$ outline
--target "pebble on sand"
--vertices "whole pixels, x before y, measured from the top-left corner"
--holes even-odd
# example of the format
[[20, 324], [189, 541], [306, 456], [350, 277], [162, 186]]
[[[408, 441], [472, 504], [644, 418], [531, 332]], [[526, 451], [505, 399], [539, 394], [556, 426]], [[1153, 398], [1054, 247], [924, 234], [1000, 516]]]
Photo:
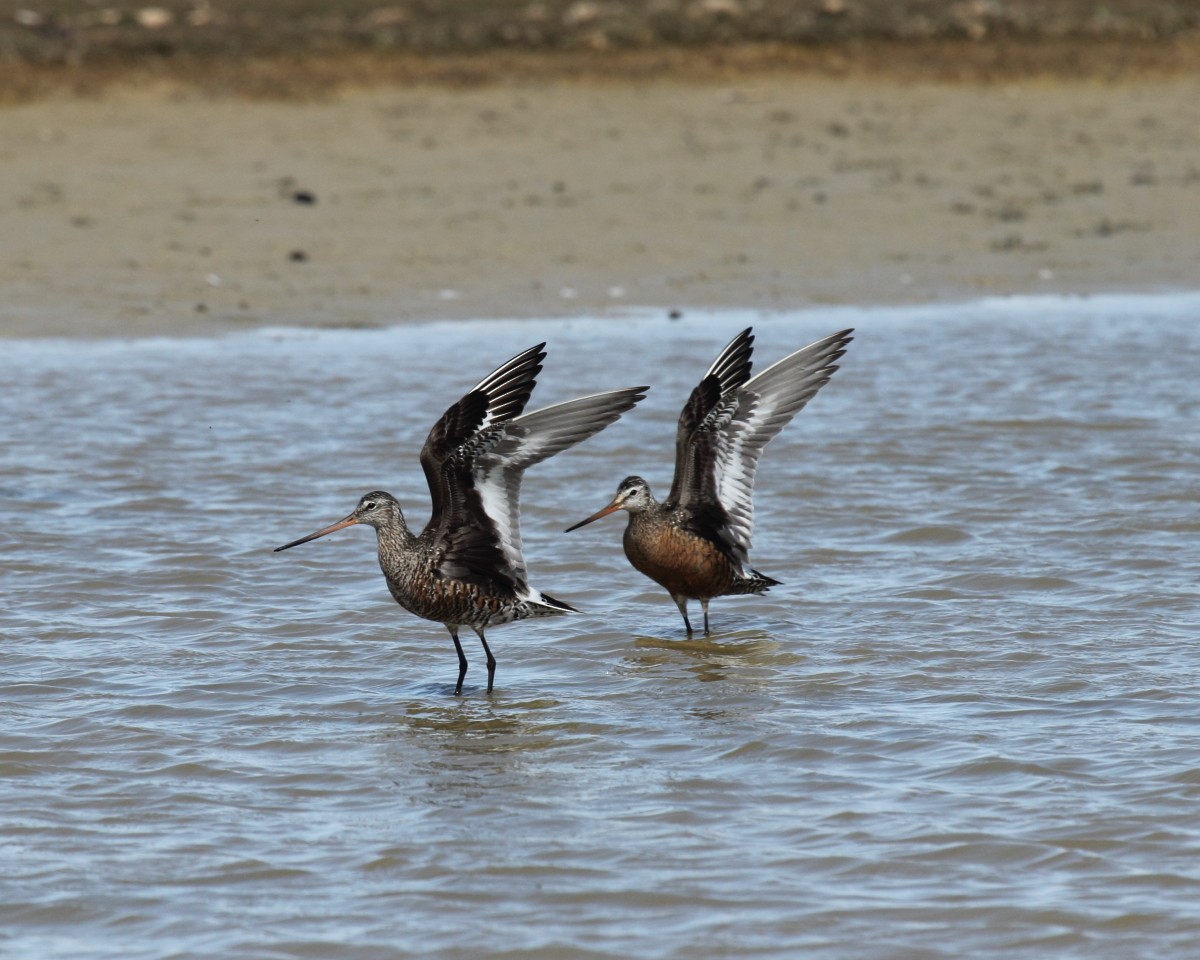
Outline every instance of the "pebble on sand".
[[135, 16], [137, 23], [145, 29], [155, 30], [163, 28], [171, 24], [175, 16], [170, 10], [160, 7], [145, 7], [138, 10]]

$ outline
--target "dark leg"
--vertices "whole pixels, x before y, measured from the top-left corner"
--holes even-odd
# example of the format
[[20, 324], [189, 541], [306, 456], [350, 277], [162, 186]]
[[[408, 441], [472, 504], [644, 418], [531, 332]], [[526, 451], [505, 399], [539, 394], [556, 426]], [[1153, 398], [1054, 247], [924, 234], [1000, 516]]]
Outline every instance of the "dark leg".
[[494, 676], [496, 665], [495, 659], [488, 645], [482, 628], [474, 628], [481, 642], [487, 658], [488, 678], [487, 692], [492, 694]]
[[700, 602], [703, 612], [704, 620], [704, 630], [706, 636], [710, 634], [709, 615], [709, 599], [701, 599]]
[[687, 606], [688, 600], [685, 596], [672, 595], [683, 618], [688, 637], [693, 636], [693, 630], [687, 614]]
[[446, 624], [447, 628], [453, 640], [459, 660], [459, 670], [455, 692], [456, 695], [461, 695], [463, 682], [468, 668], [468, 662], [463, 651], [459, 638], [457, 626], [453, 626]]

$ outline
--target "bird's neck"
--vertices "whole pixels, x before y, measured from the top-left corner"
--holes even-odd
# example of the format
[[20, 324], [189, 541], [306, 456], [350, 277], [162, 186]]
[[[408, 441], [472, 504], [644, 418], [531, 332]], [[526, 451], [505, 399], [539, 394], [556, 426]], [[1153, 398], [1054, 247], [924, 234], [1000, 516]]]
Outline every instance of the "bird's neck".
[[378, 550], [381, 558], [388, 556], [400, 556], [409, 551], [414, 545], [416, 538], [409, 530], [402, 516], [398, 516], [391, 523], [376, 528]]
[[637, 511], [627, 511], [628, 515], [628, 528], [636, 528], [654, 523], [660, 512], [659, 505], [652, 501], [648, 507]]
[[648, 517], [660, 512], [664, 509], [664, 505], [659, 503], [651, 492], [647, 490], [645, 496], [645, 506], [636, 511], [630, 510], [627, 511], [631, 518], [638, 516]]

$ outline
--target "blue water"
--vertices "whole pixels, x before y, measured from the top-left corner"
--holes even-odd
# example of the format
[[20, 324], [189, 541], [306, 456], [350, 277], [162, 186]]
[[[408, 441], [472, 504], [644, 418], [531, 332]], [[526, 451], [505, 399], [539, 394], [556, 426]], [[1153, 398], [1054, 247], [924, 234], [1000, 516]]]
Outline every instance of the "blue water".
[[[0, 615], [0, 956], [19, 958], [720, 958], [1190, 958], [1200, 933], [1200, 493], [1200, 295], [1077, 299], [1029, 298], [946, 306], [752, 313], [417, 325], [377, 331], [264, 331], [198, 340], [7, 341], [0, 355], [0, 562], [5, 586]], [[500, 361], [545, 338], [550, 354], [531, 408], [610, 387], [651, 382], [650, 398], [600, 437], [529, 471], [522, 531], [533, 584], [584, 609], [578, 617], [512, 625], [489, 634], [499, 665], [492, 697], [474, 640], [465, 696], [452, 696], [456, 659], [443, 627], [410, 617], [387, 597], [368, 531], [355, 528], [276, 556], [271, 548], [342, 517], [365, 490], [391, 489], [419, 526], [429, 505], [416, 453], [440, 412]], [[756, 493], [755, 567], [785, 582], [764, 597], [715, 600], [713, 637], [686, 640], [671, 600], [623, 560], [617, 516], [564, 536], [562, 529], [605, 504], [622, 476], [639, 472], [662, 494], [670, 483], [674, 422], [687, 393], [722, 346], [744, 325], [756, 326], [758, 368], [841, 326], [858, 328], [842, 370], [765, 454]]]

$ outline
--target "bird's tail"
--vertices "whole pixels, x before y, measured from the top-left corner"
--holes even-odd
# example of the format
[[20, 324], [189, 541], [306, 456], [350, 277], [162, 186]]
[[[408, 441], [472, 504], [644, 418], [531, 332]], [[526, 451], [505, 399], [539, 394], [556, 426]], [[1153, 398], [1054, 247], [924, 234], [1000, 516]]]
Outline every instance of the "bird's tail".
[[538, 591], [531, 591], [531, 595], [523, 601], [525, 607], [524, 618], [536, 618], [562, 615], [579, 612], [576, 608], [564, 602]]
[[780, 581], [770, 578], [756, 570], [750, 568], [749, 575], [743, 575], [735, 578], [729, 589], [725, 591], [725, 595], [741, 595], [752, 594], [759, 595], [768, 591], [771, 586], [780, 585]]

